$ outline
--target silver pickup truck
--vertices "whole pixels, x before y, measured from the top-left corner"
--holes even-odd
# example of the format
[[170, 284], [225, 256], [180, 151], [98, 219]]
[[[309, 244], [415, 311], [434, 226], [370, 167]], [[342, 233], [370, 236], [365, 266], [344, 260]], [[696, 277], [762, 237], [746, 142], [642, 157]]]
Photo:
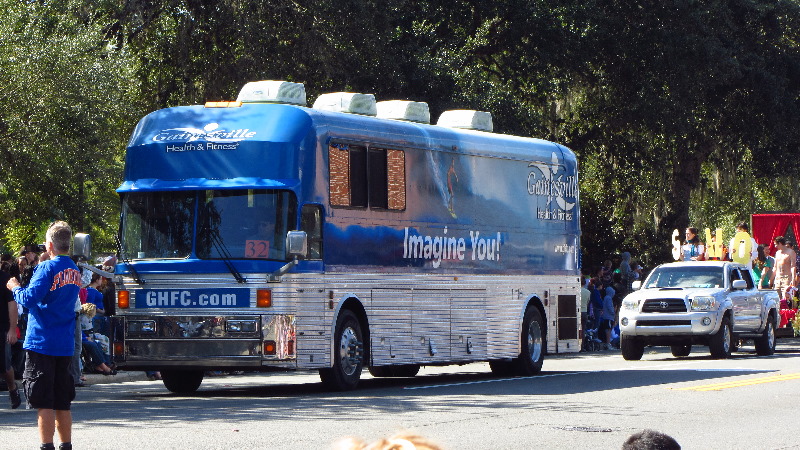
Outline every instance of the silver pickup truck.
[[670, 346], [674, 356], [688, 356], [693, 345], [707, 345], [713, 358], [729, 358], [740, 339], [754, 339], [756, 352], [760, 355], [774, 354], [776, 341], [775, 332], [779, 319], [779, 299], [776, 291], [756, 289], [750, 270], [745, 266], [734, 263], [718, 261], [666, 263], [654, 269], [642, 284], [633, 286], [635, 290], [624, 298], [619, 312], [621, 336], [620, 343], [623, 357], [627, 360], [638, 360], [642, 358], [645, 345]]

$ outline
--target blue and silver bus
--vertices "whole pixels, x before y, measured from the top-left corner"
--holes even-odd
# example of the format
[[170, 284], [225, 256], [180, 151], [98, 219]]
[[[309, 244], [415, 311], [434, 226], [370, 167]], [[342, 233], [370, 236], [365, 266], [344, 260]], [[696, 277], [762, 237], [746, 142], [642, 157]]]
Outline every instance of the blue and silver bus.
[[248, 83], [235, 101], [169, 108], [153, 112], [140, 120], [129, 141], [121, 187], [120, 262], [116, 269], [118, 335], [114, 346], [117, 365], [130, 370], [159, 370], [169, 391], [188, 393], [198, 389], [206, 371], [318, 370], [323, 382], [337, 390], [356, 388], [364, 367], [374, 376], [415, 376], [421, 366], [488, 361], [492, 371], [504, 375], [531, 375], [540, 371], [545, 353], [576, 352], [580, 350], [579, 198], [576, 155], [567, 148], [549, 141], [493, 133], [490, 114], [474, 111], [447, 111], [432, 125], [425, 103], [399, 101], [377, 102], [371, 94], [323, 93], [309, 109], [302, 84], [274, 81]]

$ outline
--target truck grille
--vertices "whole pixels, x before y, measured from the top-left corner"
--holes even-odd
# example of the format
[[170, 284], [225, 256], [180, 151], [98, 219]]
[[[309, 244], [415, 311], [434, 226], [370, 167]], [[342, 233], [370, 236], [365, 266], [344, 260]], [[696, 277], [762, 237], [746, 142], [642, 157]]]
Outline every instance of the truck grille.
[[686, 305], [684, 299], [670, 298], [666, 299], [650, 299], [646, 300], [642, 308], [642, 312], [651, 313], [666, 313], [687, 312]]
[[691, 320], [639, 320], [635, 323], [637, 327], [660, 326], [691, 326]]

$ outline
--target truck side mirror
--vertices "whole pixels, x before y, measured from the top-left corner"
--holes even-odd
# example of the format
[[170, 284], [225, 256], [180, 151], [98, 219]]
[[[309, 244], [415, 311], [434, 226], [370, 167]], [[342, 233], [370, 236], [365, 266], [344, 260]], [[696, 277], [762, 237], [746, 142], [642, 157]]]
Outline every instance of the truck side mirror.
[[288, 231], [286, 241], [287, 255], [290, 257], [297, 257], [302, 259], [306, 257], [308, 252], [308, 242], [307, 233], [304, 231]]
[[91, 260], [91, 235], [84, 233], [76, 233], [74, 237], [73, 244], [73, 256], [84, 256], [87, 260]]
[[737, 290], [742, 290], [747, 289], [747, 282], [744, 280], [734, 280], [732, 283], [732, 289]]
[[641, 288], [642, 284], [643, 283], [639, 280], [638, 280], [631, 282], [631, 286], [632, 290], [638, 290]]

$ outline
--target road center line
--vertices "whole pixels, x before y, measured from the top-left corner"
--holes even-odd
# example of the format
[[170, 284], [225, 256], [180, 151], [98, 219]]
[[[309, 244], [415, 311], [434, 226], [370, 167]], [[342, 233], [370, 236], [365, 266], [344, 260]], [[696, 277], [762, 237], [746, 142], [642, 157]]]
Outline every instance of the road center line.
[[716, 391], [729, 388], [749, 386], [759, 384], [800, 379], [800, 373], [779, 375], [752, 379], [740, 380], [696, 386], [675, 389], [675, 390], [694, 391]]

